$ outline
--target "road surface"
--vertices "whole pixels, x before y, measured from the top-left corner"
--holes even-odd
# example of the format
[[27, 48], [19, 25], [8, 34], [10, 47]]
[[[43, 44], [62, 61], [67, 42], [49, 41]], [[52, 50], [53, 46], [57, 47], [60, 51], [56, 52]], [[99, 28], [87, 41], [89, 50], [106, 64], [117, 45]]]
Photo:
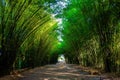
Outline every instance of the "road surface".
[[106, 78], [102, 76], [98, 75], [92, 75], [88, 72], [84, 71], [81, 69], [76, 67], [76, 65], [69, 64], [65, 65], [61, 65], [57, 64], [58, 65], [46, 65], [46, 66], [33, 69], [30, 70], [25, 72], [20, 75], [19, 74], [19, 79], [17, 80], [111, 80], [113, 79]]

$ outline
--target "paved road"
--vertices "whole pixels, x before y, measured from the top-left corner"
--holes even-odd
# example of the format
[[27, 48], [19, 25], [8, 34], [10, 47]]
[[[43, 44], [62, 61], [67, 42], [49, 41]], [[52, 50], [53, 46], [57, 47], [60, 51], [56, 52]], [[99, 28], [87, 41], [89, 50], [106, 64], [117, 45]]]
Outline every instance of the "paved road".
[[102, 77], [97, 75], [90, 75], [89, 73], [77, 68], [75, 68], [75, 65], [72, 65], [68, 64], [65, 66], [66, 65], [62, 65], [56, 64], [58, 65], [47, 65], [43, 67], [37, 68], [27, 71], [22, 74], [22, 76], [20, 76], [19, 80], [112, 80], [110, 79], [102, 79]]

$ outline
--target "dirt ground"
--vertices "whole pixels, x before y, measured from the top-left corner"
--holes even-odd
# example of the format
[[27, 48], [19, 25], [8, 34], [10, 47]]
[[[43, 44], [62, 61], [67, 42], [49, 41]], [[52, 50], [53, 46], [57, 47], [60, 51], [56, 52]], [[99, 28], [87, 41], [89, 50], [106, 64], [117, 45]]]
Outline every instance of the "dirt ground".
[[92, 73], [84, 69], [84, 70], [80, 67], [76, 65], [70, 64], [62, 65], [56, 64], [54, 65], [48, 65], [41, 67], [36, 68], [25, 71], [20, 74], [15, 75], [11, 75], [0, 78], [0, 80], [120, 80], [120, 78], [115, 78], [109, 77], [105, 75], [101, 74], [100, 75], [97, 71]]

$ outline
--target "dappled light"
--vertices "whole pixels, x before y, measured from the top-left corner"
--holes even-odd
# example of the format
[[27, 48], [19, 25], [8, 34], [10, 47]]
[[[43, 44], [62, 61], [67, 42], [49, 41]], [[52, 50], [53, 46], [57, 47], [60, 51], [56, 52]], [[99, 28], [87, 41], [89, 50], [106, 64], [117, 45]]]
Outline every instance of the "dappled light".
[[[61, 79], [70, 80], [75, 80], [75, 79], [79, 80], [83, 79], [84, 80], [99, 80], [101, 79], [99, 78], [104, 79], [106, 78], [103, 76], [90, 75], [88, 72], [85, 72], [81, 70], [77, 70], [75, 67], [71, 67], [73, 65], [67, 65], [67, 66], [72, 68], [67, 69], [65, 68], [61, 68], [57, 66], [53, 65], [48, 65], [50, 66], [44, 66], [46, 67], [41, 69], [39, 68], [40, 69], [35, 69], [31, 71], [32, 70], [28, 71], [31, 73], [26, 72], [28, 73], [23, 77], [19, 80], [30, 80], [28, 79], [36, 80], [36, 78], [39, 80], [46, 80], [44, 79], [53, 80], [63, 80]], [[84, 75], [86, 76], [83, 76]]]
[[0, 80], [5, 80], [2, 78], [6, 77], [6, 80], [10, 77], [11, 80], [113, 80], [120, 77], [120, 0], [0, 0], [0, 76]]

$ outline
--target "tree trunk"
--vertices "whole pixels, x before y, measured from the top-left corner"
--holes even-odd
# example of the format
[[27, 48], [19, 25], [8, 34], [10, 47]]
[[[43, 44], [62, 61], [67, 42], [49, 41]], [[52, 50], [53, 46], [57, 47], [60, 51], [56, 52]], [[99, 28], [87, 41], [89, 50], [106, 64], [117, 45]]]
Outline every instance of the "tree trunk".
[[1, 64], [0, 69], [1, 74], [0, 75], [3, 75], [10, 74], [10, 73], [13, 69], [13, 64], [15, 60], [16, 56], [16, 52], [14, 51], [3, 51], [2, 55], [1, 56], [0, 66]]
[[111, 72], [112, 63], [111, 58], [112, 53], [111, 48], [112, 47], [111, 44], [111, 38], [110, 37], [112, 36], [105, 34], [101, 34], [100, 37], [100, 45], [101, 55], [103, 56], [103, 60], [104, 70], [106, 72]]

